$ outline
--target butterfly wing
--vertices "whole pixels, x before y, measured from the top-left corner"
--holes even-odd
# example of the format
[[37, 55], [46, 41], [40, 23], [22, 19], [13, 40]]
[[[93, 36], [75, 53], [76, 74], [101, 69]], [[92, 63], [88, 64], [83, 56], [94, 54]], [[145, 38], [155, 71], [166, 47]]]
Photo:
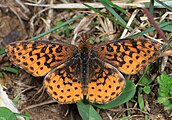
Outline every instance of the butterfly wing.
[[126, 74], [134, 74], [136, 73], [150, 63], [155, 61], [159, 56], [160, 54], [160, 50], [161, 44], [155, 41], [152, 41], [148, 39], [122, 39], [120, 40], [116, 40], [103, 43], [94, 46], [93, 48], [96, 55], [97, 56], [102, 60], [113, 65], [114, 66], [120, 71]]
[[70, 103], [74, 103], [83, 99], [82, 88], [81, 82], [80, 69], [80, 60], [79, 58], [76, 58], [72, 59], [59, 66], [46, 75], [45, 79], [44, 80], [44, 86], [49, 94], [53, 98], [59, 103], [63, 103], [62, 104], [66, 103], [66, 104]]
[[10, 60], [11, 61], [16, 65], [24, 69], [30, 73], [34, 76], [39, 77], [37, 76], [42, 76], [46, 75], [46, 74], [57, 66], [61, 64], [72, 57], [77, 49], [75, 46], [57, 42], [43, 40], [41, 41], [24, 41], [16, 42], [9, 44], [6, 48], [6, 52]]
[[107, 63], [102, 61], [95, 57], [93, 59], [92, 57], [90, 61], [89, 72], [88, 90], [86, 97], [90, 102], [94, 102], [102, 104], [107, 103], [114, 99], [118, 96], [119, 96], [125, 86], [125, 80], [122, 74], [113, 66]]

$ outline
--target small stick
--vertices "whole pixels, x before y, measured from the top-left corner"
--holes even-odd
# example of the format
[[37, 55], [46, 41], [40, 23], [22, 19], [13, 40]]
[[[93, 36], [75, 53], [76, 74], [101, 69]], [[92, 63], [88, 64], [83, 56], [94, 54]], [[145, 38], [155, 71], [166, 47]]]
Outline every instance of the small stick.
[[148, 18], [149, 22], [154, 26], [160, 36], [164, 41], [164, 42], [168, 41], [164, 34], [164, 32], [162, 31], [154, 20], [152, 14], [151, 16], [150, 12], [145, 8], [143, 9]]

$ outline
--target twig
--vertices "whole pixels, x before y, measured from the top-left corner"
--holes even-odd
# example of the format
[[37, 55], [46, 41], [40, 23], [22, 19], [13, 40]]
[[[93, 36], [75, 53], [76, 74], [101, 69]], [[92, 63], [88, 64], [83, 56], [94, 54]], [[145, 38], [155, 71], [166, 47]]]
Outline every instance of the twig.
[[58, 102], [54, 100], [50, 100], [45, 102], [44, 102], [34, 105], [29, 106], [21, 110], [22, 114], [25, 110], [36, 108], [34, 107], [37, 107], [49, 104], [56, 103]]
[[162, 31], [154, 20], [153, 17], [148, 10], [144, 8], [145, 9], [143, 9], [149, 19], [148, 19], [151, 24], [152, 22], [153, 27], [154, 26], [158, 33], [165, 42], [168, 41], [166, 37], [165, 36], [164, 32]]
[[19, 93], [16, 97], [20, 96], [21, 94], [31, 89], [35, 88], [35, 86], [31, 86], [31, 87], [25, 89]]

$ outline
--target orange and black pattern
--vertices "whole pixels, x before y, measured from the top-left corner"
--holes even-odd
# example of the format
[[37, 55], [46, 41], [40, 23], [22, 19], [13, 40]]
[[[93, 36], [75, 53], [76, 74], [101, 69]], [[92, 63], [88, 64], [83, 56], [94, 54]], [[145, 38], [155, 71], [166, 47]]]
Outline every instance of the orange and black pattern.
[[97, 53], [100, 59], [109, 63], [114, 66], [120, 71], [126, 74], [135, 74], [144, 67], [150, 63], [154, 62], [159, 56], [160, 52], [159, 50], [161, 46], [161, 44], [157, 42], [149, 40], [150, 39], [119, 39], [121, 40], [110, 41], [106, 43], [103, 43], [94, 47], [95, 50], [97, 50]]
[[27, 71], [36, 77], [40, 76], [44, 76], [53, 69], [57, 66], [61, 64], [68, 59], [69, 59], [72, 57], [73, 53], [75, 50], [76, 49], [75, 46], [68, 45], [56, 42], [53, 42], [44, 40], [40, 41], [23, 41], [11, 43], [11, 44], [7, 46], [6, 50], [7, 54], [9, 57], [10, 61], [12, 61], [15, 65], [19, 65], [19, 66]]
[[44, 81], [44, 86], [50, 96], [58, 102], [63, 104], [74, 103], [82, 100], [84, 96], [92, 103], [98, 103], [102, 104], [107, 103], [113, 100], [119, 96], [125, 86], [125, 80], [123, 76], [120, 72], [127, 74], [135, 74], [147, 65], [155, 61], [160, 55], [160, 50], [161, 44], [157, 42], [146, 39], [121, 39], [100, 43], [100, 44], [91, 46], [88, 42], [88, 40], [80, 42], [78, 46], [70, 45], [64, 43], [48, 41], [44, 40], [40, 41], [24, 41], [16, 42], [12, 43], [6, 47], [6, 51], [9, 58], [15, 65], [17, 65], [33, 75], [37, 77], [41, 76], [45, 76]]

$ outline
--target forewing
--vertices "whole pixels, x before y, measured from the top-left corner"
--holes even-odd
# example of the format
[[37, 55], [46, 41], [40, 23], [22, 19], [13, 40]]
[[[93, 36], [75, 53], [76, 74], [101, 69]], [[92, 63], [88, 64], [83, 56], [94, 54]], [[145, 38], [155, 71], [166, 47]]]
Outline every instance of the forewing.
[[92, 59], [91, 59], [90, 63], [90, 67], [89, 74], [90, 78], [88, 82], [88, 92], [86, 97], [90, 102], [94, 102], [102, 104], [107, 103], [119, 96], [125, 86], [125, 80], [123, 76], [116, 68], [111, 65], [96, 58]]
[[74, 52], [77, 48], [75, 46], [71, 45], [69, 45], [57, 42], [48, 41], [44, 40], [40, 41], [31, 41], [27, 40], [29, 41], [24, 41], [16, 42], [9, 44], [6, 48], [6, 52], [10, 60], [11, 61], [16, 65], [24, 69], [30, 73], [34, 76], [43, 76], [45, 75], [51, 70], [57, 66], [61, 64], [70, 58], [74, 55]]
[[83, 99], [82, 89], [81, 85], [80, 66], [80, 60], [78, 59], [73, 59], [59, 66], [46, 75], [46, 76], [44, 80], [44, 86], [46, 89], [49, 95], [56, 100], [57, 100], [58, 103], [62, 103], [62, 104], [66, 103], [66, 104], [70, 103], [74, 103]]
[[98, 57], [104, 61], [105, 61], [111, 64], [117, 68], [120, 71], [126, 74], [134, 74], [136, 73], [150, 63], [154, 62], [159, 56], [160, 54], [160, 50], [161, 44], [155, 41], [152, 41], [148, 39], [122, 39], [120, 40], [115, 40], [99, 44], [100, 45], [95, 45], [93, 48], [93, 50]]

